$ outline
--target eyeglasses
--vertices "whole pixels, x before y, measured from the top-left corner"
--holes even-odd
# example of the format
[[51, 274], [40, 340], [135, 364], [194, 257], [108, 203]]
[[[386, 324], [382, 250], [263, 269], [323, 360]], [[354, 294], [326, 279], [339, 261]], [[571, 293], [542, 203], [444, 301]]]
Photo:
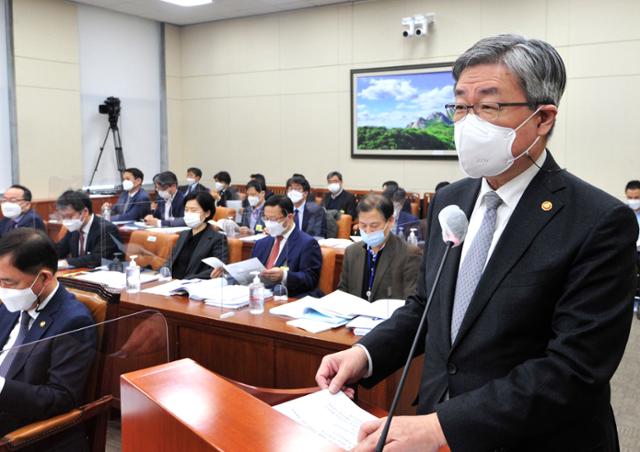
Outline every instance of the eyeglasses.
[[469, 110], [473, 110], [474, 114], [483, 119], [489, 121], [495, 120], [499, 118], [501, 112], [504, 107], [517, 107], [526, 106], [532, 109], [536, 107], [534, 104], [527, 102], [481, 102], [481, 103], [470, 105], [458, 103], [445, 105], [445, 108], [450, 119], [456, 122], [465, 118], [469, 111]]
[[287, 217], [273, 218], [267, 218], [269, 217], [262, 216], [262, 221], [264, 222], [268, 221], [272, 221], [279, 222], [285, 219]]
[[13, 198], [12, 199], [0, 198], [0, 204], [7, 202], [16, 203], [22, 202], [26, 200], [23, 199], [19, 199]]

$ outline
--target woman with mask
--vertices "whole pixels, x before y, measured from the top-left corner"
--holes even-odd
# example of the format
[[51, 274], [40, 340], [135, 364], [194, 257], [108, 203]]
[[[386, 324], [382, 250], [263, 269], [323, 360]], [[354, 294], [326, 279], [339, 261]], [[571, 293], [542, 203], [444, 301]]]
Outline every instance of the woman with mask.
[[[185, 197], [185, 205], [184, 220], [190, 230], [181, 232], [177, 242], [166, 264], [171, 269], [173, 277], [179, 279], [190, 279], [194, 278], [209, 279], [211, 272], [211, 268], [201, 260], [210, 257], [216, 257], [224, 263], [228, 261], [228, 247], [226, 237], [214, 229], [208, 222], [215, 215], [215, 202], [212, 196], [206, 192], [191, 193]], [[222, 269], [219, 270], [220, 275], [214, 272], [213, 277], [222, 275]]]
[[391, 232], [395, 223], [393, 204], [389, 198], [375, 194], [370, 194], [358, 204], [358, 224], [362, 242], [350, 245], [346, 250], [338, 289], [372, 302], [384, 298], [405, 299], [414, 293], [420, 264], [420, 249], [410, 246]]

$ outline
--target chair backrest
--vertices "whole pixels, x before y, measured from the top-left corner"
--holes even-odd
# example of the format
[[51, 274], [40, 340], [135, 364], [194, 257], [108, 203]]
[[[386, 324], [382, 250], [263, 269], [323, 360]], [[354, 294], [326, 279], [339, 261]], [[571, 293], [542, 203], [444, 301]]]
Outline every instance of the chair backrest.
[[142, 230], [138, 230], [132, 232], [127, 248], [127, 260], [133, 255], [137, 255], [136, 261], [140, 267], [145, 267], [149, 266], [154, 270], [159, 270], [170, 256], [179, 236], [177, 234], [155, 233]]
[[216, 210], [214, 215], [213, 220], [217, 221], [221, 219], [233, 218], [234, 220], [236, 217], [236, 209], [231, 208], [227, 207], [216, 207]]
[[337, 219], [338, 230], [337, 234], [337, 238], [348, 239], [350, 238], [351, 232], [352, 222], [353, 220], [350, 214], [342, 214], [338, 220]]
[[[107, 301], [96, 293], [70, 288], [66, 289], [73, 294], [90, 312], [96, 324], [101, 324], [105, 321], [107, 312]], [[100, 378], [104, 365], [104, 355], [99, 352], [96, 357], [89, 374], [85, 385], [84, 398], [85, 403], [95, 400], [99, 397], [98, 390], [100, 387]], [[103, 325], [99, 325], [96, 331], [97, 337], [97, 351], [102, 350], [104, 327]]]
[[228, 247], [228, 260], [229, 264], [239, 262], [242, 260], [242, 254], [243, 242], [238, 239], [233, 238], [227, 239]]
[[329, 294], [335, 290], [335, 273], [336, 251], [333, 249], [326, 247], [321, 247], [321, 249], [323, 260], [318, 284], [318, 288], [325, 294]]

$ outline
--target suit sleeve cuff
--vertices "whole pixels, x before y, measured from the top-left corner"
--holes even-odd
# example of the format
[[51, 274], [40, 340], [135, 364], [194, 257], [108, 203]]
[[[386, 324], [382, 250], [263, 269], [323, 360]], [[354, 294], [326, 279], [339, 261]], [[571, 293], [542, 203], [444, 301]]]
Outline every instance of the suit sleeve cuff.
[[157, 222], [157, 227], [162, 227], [162, 222], [163, 221], [159, 220]]
[[287, 282], [288, 271], [287, 269], [283, 269], [283, 277], [281, 283], [282, 285], [286, 286]]
[[0, 377], [0, 392], [1, 394], [5, 384], [5, 379], [4, 377]]
[[364, 345], [360, 344], [354, 344], [354, 347], [358, 347], [365, 351], [368, 363], [368, 367], [367, 372], [363, 378], [370, 378], [373, 372], [372, 359], [370, 354], [368, 350]]

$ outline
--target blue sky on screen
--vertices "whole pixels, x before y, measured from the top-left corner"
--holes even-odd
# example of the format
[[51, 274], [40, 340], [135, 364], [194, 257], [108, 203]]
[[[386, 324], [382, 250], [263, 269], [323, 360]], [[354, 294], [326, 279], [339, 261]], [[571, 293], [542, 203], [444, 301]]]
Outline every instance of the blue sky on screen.
[[356, 90], [357, 126], [368, 126], [404, 127], [421, 117], [425, 118], [433, 112], [445, 112], [444, 105], [453, 102], [453, 77], [449, 71], [415, 74], [398, 74], [367, 76], [361, 76], [356, 79]]

